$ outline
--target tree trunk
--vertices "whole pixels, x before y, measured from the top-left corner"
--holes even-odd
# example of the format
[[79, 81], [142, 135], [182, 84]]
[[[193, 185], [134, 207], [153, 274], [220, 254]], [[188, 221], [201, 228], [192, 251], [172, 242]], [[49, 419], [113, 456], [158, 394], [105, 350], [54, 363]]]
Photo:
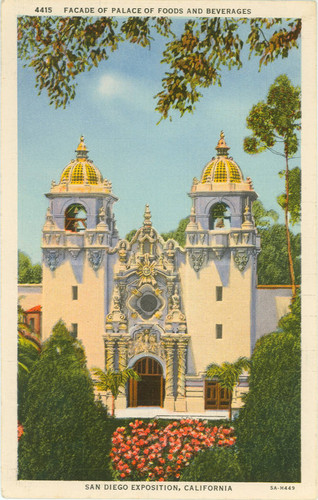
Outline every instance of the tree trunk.
[[231, 422], [232, 418], [232, 391], [230, 391], [229, 409], [229, 419]]
[[115, 399], [113, 395], [112, 396], [112, 414], [113, 418], [115, 414]]
[[285, 143], [285, 158], [286, 162], [285, 179], [286, 201], [285, 206], [285, 222], [286, 232], [287, 246], [289, 266], [290, 277], [292, 289], [292, 300], [294, 300], [296, 296], [296, 289], [295, 280], [294, 269], [291, 250], [290, 233], [289, 228], [289, 218], [288, 214], [289, 204], [289, 179], [288, 156], [288, 148]]

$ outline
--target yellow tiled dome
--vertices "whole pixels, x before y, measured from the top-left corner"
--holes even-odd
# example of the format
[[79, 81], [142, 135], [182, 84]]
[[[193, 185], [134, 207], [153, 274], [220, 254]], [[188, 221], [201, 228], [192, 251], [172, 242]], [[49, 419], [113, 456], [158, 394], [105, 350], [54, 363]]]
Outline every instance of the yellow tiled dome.
[[239, 167], [233, 159], [228, 157], [228, 150], [230, 149], [227, 145], [224, 138], [224, 134], [225, 133], [221, 132], [219, 141], [216, 147], [217, 152], [217, 156], [210, 161], [205, 167], [202, 174], [201, 181], [202, 184], [210, 182], [226, 183], [230, 182], [235, 183], [239, 183], [244, 181], [242, 173]]
[[103, 179], [101, 174], [97, 167], [88, 159], [88, 151], [84, 143], [84, 139], [85, 138], [81, 137], [80, 142], [76, 150], [77, 158], [73, 160], [65, 167], [63, 171], [60, 179], [60, 183], [64, 183], [82, 185], [96, 185], [102, 183]]

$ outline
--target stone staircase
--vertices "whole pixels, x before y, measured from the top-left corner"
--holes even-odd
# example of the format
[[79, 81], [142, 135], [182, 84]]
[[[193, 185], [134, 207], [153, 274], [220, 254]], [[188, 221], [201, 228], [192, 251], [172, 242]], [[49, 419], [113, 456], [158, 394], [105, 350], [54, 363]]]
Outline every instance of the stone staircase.
[[182, 419], [187, 418], [200, 419], [211, 420], [228, 419], [228, 410], [212, 410], [201, 413], [170, 412], [163, 408], [159, 407], [136, 407], [134, 408], [119, 409], [115, 411], [115, 418], [133, 418], [131, 419], [139, 418], [150, 418], [173, 419]]

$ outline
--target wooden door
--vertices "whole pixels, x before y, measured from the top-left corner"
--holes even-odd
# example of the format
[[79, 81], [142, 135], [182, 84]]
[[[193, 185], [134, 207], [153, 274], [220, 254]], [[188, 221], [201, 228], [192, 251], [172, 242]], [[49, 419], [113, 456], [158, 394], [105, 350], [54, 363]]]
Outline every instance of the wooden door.
[[137, 361], [134, 367], [134, 369], [140, 377], [140, 381], [130, 380], [129, 391], [129, 407], [146, 406], [163, 406], [164, 390], [163, 372], [160, 363], [153, 358], [146, 357]]
[[205, 409], [228, 409], [230, 402], [230, 395], [231, 395], [230, 391], [226, 389], [221, 387], [217, 382], [213, 381], [205, 381]]

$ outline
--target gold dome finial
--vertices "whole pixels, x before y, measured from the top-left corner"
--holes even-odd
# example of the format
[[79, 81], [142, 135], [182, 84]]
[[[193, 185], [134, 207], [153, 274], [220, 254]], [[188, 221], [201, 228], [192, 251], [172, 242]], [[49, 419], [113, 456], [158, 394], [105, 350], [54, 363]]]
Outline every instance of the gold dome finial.
[[225, 140], [225, 135], [223, 131], [223, 129], [220, 133], [220, 138], [216, 147], [217, 153], [220, 156], [227, 156], [229, 148], [226, 143]]
[[88, 150], [84, 142], [84, 137], [85, 136], [81, 135], [80, 140], [80, 142], [76, 150], [75, 150], [77, 154], [77, 158], [88, 158]]

